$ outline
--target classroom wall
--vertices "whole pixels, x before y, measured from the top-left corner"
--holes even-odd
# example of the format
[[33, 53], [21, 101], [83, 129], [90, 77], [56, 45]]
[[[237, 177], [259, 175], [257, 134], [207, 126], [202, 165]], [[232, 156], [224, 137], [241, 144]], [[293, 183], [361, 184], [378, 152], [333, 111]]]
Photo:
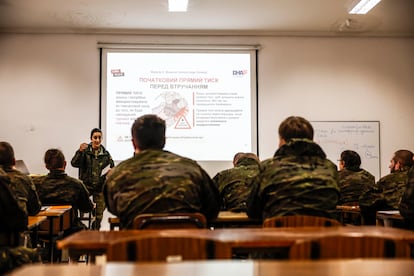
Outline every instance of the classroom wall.
[[[9, 142], [14, 146], [16, 159], [24, 159], [31, 173], [46, 173], [42, 159], [45, 151], [52, 146], [62, 149], [68, 161], [67, 173], [77, 177], [77, 170], [71, 167], [70, 160], [81, 142], [88, 142], [90, 129], [99, 125], [99, 57], [98, 42], [117, 43], [261, 44], [258, 59], [259, 84], [258, 107], [259, 129], [259, 154], [261, 159], [271, 158], [278, 144], [277, 127], [284, 118], [291, 115], [300, 115], [312, 120], [380, 120], [381, 176], [389, 173], [388, 165], [394, 151], [403, 148], [414, 150], [414, 130], [412, 122], [414, 115], [414, 38], [308, 37], [212, 36], [175, 36], [72, 34], [0, 34], [0, 92], [1, 98], [0, 121], [0, 140]], [[211, 176], [217, 171], [209, 170]]]

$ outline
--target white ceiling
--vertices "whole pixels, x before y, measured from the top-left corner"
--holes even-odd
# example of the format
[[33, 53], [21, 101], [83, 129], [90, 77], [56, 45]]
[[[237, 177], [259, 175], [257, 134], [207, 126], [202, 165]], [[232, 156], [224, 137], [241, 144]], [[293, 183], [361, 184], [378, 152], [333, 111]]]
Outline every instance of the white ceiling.
[[383, 0], [372, 10], [366, 15], [349, 15], [347, 12], [354, 0], [189, 0], [189, 11], [185, 13], [168, 13], [167, 8], [167, 0], [0, 0], [0, 32], [17, 33], [33, 32], [58, 33], [176, 33], [239, 35], [243, 34], [250, 35], [346, 35], [350, 34], [364, 36], [407, 36], [414, 37], [414, 0]]

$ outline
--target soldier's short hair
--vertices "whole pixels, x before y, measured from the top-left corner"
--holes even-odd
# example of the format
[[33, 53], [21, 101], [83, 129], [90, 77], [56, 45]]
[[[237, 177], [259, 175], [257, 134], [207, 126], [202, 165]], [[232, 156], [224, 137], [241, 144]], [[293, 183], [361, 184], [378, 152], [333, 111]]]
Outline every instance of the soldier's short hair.
[[101, 129], [97, 128], [94, 128], [91, 130], [90, 137], [92, 139], [94, 133], [98, 132], [102, 134], [102, 133]]
[[45, 154], [44, 157], [44, 161], [46, 165], [46, 168], [50, 170], [60, 169], [64, 167], [65, 159], [65, 158], [62, 152], [58, 149], [48, 149]]
[[406, 150], [402, 149], [404, 150], [399, 150], [394, 153], [394, 155], [393, 160], [396, 162], [400, 162], [403, 167], [409, 166], [408, 167], [414, 166], [412, 165], [414, 164], [413, 157], [413, 152]]
[[257, 155], [253, 153], [247, 152], [248, 153], [241, 152], [237, 152], [239, 153], [236, 153], [233, 160], [233, 164], [236, 165], [237, 165], [240, 160], [243, 159], [247, 158], [255, 160], [259, 165], [260, 161]]
[[346, 150], [342, 152], [340, 158], [344, 163], [344, 167], [347, 168], [359, 168], [361, 164], [361, 160], [360, 156], [357, 152], [350, 150]]
[[299, 116], [291, 116], [287, 118], [280, 124], [279, 129], [279, 134], [280, 138], [282, 138], [287, 142], [292, 139], [297, 138], [305, 138], [311, 140], [313, 140], [314, 132], [313, 128], [310, 122], [304, 118]]
[[166, 125], [164, 120], [156, 115], [152, 114], [149, 114], [138, 117], [134, 122], [131, 129], [132, 138], [133, 138], [140, 150], [150, 149], [163, 149], [165, 145], [165, 137]]
[[14, 161], [15, 157], [13, 148], [10, 143], [3, 141], [1, 142], [0, 143], [0, 165], [4, 167], [11, 167], [14, 165]]

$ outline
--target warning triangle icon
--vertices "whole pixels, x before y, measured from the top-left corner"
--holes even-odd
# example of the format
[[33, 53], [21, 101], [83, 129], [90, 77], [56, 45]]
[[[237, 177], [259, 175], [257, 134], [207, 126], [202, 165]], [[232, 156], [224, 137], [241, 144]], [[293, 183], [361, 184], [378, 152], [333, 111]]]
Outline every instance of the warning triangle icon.
[[175, 126], [175, 129], [191, 129], [191, 127], [187, 120], [184, 116], [181, 116], [178, 120]]

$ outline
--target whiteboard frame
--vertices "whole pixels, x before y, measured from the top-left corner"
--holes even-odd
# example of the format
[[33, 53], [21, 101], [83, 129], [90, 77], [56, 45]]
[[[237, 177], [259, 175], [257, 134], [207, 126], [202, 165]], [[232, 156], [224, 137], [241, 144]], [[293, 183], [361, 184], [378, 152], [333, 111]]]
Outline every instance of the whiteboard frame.
[[[337, 160], [338, 160], [342, 151], [347, 149], [356, 151], [361, 157], [361, 167], [367, 170], [375, 176], [376, 181], [380, 180], [381, 174], [381, 159], [380, 136], [380, 120], [366, 121], [334, 121], [324, 120], [322, 121], [310, 121], [314, 129], [314, 141], [320, 145], [326, 154], [328, 159], [337, 164]], [[376, 149], [375, 153], [378, 157], [378, 161], [375, 165], [375, 169], [371, 169], [367, 168], [367, 158], [359, 150], [355, 149], [355, 146], [340, 147], [333, 155], [337, 155], [332, 157], [333, 153], [330, 150], [324, 150], [330, 148], [325, 144], [320, 142], [317, 136], [318, 132], [321, 128], [318, 128], [318, 124], [333, 124], [332, 128], [336, 129], [343, 125], [351, 125], [368, 124], [374, 131], [375, 137], [375, 141], [371, 141]], [[352, 144], [357, 144], [356, 142]]]

